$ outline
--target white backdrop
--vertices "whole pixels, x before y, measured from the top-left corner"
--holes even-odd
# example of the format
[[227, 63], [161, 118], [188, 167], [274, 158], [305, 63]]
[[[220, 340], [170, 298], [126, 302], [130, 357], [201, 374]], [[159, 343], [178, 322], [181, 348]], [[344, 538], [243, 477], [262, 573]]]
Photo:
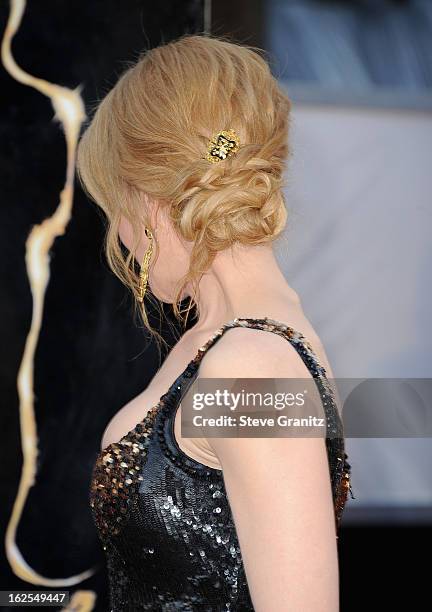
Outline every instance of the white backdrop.
[[[432, 308], [431, 267], [432, 233], [432, 175], [431, 158], [432, 128], [431, 113], [423, 112], [317, 105], [298, 103], [293, 107], [291, 141], [293, 153], [289, 167], [286, 194], [289, 217], [287, 230], [277, 245], [277, 253], [289, 283], [299, 292], [306, 312], [322, 339], [336, 378], [389, 378], [432, 377], [432, 331], [430, 323]], [[355, 520], [354, 516], [369, 516], [363, 511], [373, 507], [391, 508], [390, 515], [399, 508], [432, 508], [432, 439], [351, 439], [346, 440], [353, 471], [352, 481], [356, 499], [348, 502], [346, 520]]]

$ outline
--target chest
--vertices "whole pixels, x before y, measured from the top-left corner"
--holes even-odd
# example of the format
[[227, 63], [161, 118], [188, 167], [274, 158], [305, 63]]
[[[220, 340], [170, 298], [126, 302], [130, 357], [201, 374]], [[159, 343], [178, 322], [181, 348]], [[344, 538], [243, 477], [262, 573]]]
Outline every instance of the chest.
[[112, 418], [106, 427], [101, 440], [101, 448], [104, 449], [109, 445], [119, 441], [125, 435], [140, 421], [144, 418], [147, 413], [158, 403], [161, 397], [169, 388], [172, 383], [181, 373], [190, 361], [194, 355], [194, 349], [190, 346], [180, 346], [176, 345], [170, 353], [145, 389], [120, 409]]

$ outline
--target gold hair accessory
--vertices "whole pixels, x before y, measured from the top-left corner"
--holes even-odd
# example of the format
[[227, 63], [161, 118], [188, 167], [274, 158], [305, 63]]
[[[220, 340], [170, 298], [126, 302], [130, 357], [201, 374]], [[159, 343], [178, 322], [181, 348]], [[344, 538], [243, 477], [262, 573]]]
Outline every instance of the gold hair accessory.
[[143, 258], [140, 269], [139, 288], [137, 299], [139, 302], [143, 302], [145, 293], [147, 288], [149, 272], [149, 266], [151, 258], [153, 251], [153, 235], [151, 231], [147, 228], [145, 228], [145, 233], [150, 241]]
[[238, 136], [234, 130], [224, 130], [218, 133], [208, 142], [208, 151], [206, 157], [207, 160], [213, 163], [222, 161], [228, 157], [234, 155], [238, 150], [240, 145], [240, 141]]

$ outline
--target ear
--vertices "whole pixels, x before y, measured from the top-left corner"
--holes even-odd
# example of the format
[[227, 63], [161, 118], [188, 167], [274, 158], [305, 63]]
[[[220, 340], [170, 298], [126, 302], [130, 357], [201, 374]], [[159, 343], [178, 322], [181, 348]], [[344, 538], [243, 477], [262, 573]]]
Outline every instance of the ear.
[[141, 196], [142, 200], [142, 204], [144, 211], [144, 217], [150, 229], [155, 233], [157, 229], [159, 218], [159, 210], [161, 207], [159, 202], [155, 199], [150, 196], [146, 193], [142, 192]]

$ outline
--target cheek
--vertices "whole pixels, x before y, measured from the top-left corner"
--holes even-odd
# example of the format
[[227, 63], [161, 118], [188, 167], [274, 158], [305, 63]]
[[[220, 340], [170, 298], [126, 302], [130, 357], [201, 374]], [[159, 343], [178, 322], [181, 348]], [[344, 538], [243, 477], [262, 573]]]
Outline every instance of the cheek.
[[132, 247], [133, 235], [132, 228], [129, 222], [123, 217], [122, 217], [120, 222], [118, 231], [119, 237], [121, 241], [129, 251]]

